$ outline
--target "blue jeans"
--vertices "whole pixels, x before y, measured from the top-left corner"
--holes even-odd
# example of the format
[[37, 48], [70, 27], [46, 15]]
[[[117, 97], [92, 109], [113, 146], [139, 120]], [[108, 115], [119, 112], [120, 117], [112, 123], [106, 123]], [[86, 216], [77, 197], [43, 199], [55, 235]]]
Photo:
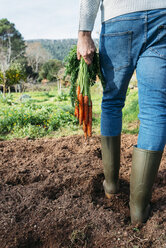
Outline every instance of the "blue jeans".
[[103, 23], [100, 38], [100, 55], [101, 67], [105, 80], [106, 86], [103, 93], [102, 103], [101, 126], [101, 134], [104, 136], [116, 136], [121, 133], [122, 125], [122, 109], [124, 106], [128, 85], [134, 71], [136, 69], [138, 83], [139, 113], [140, 126], [137, 144], [137, 147], [140, 148], [149, 150], [162, 151], [166, 143], [166, 9], [159, 9], [157, 10], [143, 11], [122, 15], [109, 20]]

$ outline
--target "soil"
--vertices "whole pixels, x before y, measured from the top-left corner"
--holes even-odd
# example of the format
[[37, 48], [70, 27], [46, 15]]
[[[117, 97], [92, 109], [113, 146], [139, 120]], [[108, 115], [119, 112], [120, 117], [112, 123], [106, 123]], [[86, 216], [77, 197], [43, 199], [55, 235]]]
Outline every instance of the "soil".
[[139, 226], [135, 226], [130, 223], [129, 202], [129, 179], [131, 167], [132, 147], [136, 144], [137, 136], [133, 135], [122, 135], [122, 142], [121, 166], [120, 175], [120, 192], [114, 196], [111, 200], [105, 198], [102, 183], [104, 178], [102, 165], [100, 139], [98, 136], [94, 136], [87, 141], [81, 136], [64, 137], [55, 139], [17, 139], [10, 141], [0, 141], [0, 248], [32, 248], [40, 247], [49, 248], [78, 247], [97, 248], [102, 247], [107, 248], [122, 247], [145, 248], [154, 247], [166, 247], [166, 164], [166, 153], [163, 154], [162, 162], [159, 171], [154, 187], [152, 199], [151, 203], [152, 209], [149, 220], [146, 223]]

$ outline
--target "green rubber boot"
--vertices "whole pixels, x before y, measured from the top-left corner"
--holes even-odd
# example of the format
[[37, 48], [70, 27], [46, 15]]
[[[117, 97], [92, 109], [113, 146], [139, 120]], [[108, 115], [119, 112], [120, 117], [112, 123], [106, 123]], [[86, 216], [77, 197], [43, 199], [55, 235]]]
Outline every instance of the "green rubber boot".
[[158, 170], [162, 156], [162, 152], [158, 151], [153, 151], [140, 149], [134, 146], [132, 162], [132, 166], [130, 182], [130, 210], [131, 222], [134, 224], [138, 224], [146, 222], [149, 216], [150, 210], [150, 201], [152, 193], [152, 187], [154, 183]]
[[102, 157], [102, 158], [104, 169], [105, 180], [104, 180], [103, 184], [105, 192], [105, 195], [110, 199], [112, 195], [113, 194], [117, 193], [119, 188], [119, 184], [118, 181], [119, 177], [120, 159], [120, 136], [101, 136]]

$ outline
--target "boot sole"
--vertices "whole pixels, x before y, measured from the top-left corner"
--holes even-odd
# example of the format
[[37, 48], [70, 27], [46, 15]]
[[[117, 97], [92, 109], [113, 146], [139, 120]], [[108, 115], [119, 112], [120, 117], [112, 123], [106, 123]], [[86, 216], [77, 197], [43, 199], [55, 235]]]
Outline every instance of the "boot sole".
[[112, 198], [114, 194], [109, 194], [105, 192], [105, 194], [106, 198], [111, 199]]

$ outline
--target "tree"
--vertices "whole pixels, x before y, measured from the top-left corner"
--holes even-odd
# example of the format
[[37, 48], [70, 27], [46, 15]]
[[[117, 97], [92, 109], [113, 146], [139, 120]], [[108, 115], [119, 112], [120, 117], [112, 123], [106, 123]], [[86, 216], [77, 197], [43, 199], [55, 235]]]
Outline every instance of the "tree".
[[6, 88], [16, 84], [19, 84], [21, 81], [26, 79], [26, 72], [24, 67], [22, 67], [22, 65], [18, 63], [14, 63], [12, 64], [11, 64], [9, 68], [4, 72], [2, 73], [0, 70], [0, 82], [3, 86], [3, 91], [4, 95], [6, 91]]
[[29, 43], [29, 41], [26, 45], [26, 54], [28, 62], [28, 65], [30, 65], [35, 73], [38, 73], [42, 64], [51, 59], [51, 55], [47, 52], [45, 48], [43, 48], [40, 42], [35, 42]]
[[20, 79], [24, 79], [23, 74], [24, 69], [20, 62], [18, 61], [22, 61], [22, 62], [26, 60], [24, 56], [25, 52], [25, 43], [21, 35], [18, 30], [15, 29], [15, 24], [11, 23], [6, 19], [1, 19], [0, 22], [0, 81], [2, 85], [3, 83], [4, 92], [5, 94], [6, 88], [6, 87], [11, 85], [15, 83], [19, 83]]
[[42, 67], [40, 72], [39, 73], [39, 81], [43, 79], [46, 79], [50, 81], [55, 81], [57, 80], [57, 76], [58, 72], [62, 67], [63, 66], [61, 61], [59, 61], [55, 59], [53, 60], [49, 60], [48, 62], [44, 63]]
[[0, 22], [0, 56], [1, 54], [3, 58], [1, 58], [1, 65], [0, 63], [1, 67], [4, 61], [5, 62], [3, 66], [6, 66], [6, 63], [9, 68], [9, 64], [17, 59], [18, 61], [18, 59], [23, 57], [25, 53], [25, 43], [22, 36], [21, 35], [18, 30], [16, 30], [15, 26], [12, 22], [11, 24], [7, 19], [1, 19]]

